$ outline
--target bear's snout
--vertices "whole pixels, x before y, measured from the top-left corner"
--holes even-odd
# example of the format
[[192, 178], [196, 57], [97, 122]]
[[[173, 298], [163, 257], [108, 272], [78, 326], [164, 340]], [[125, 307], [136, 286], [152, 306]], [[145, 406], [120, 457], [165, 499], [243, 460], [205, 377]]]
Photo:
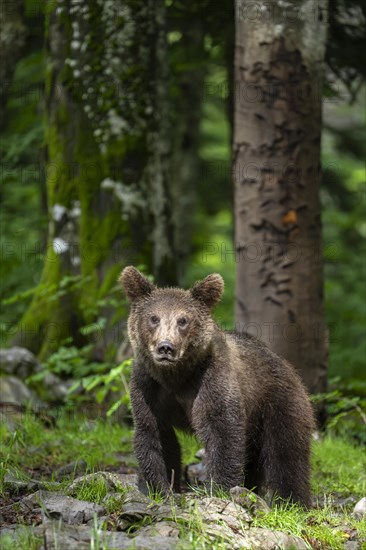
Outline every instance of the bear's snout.
[[158, 358], [165, 359], [170, 359], [170, 360], [174, 358], [176, 352], [176, 348], [172, 342], [168, 340], [164, 340], [157, 344], [156, 351], [157, 352]]

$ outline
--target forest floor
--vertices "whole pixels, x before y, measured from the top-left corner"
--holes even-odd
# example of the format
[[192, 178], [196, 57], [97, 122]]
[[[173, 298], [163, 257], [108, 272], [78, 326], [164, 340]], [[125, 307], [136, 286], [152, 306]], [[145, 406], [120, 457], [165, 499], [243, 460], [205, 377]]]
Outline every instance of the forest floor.
[[[187, 492], [164, 501], [159, 495], [144, 496], [136, 490], [136, 462], [132, 452], [132, 427], [102, 420], [86, 420], [70, 413], [60, 414], [54, 423], [26, 414], [17, 422], [15, 430], [10, 430], [5, 423], [0, 423], [0, 547], [5, 550], [16, 548], [32, 549], [69, 548], [115, 549], [122, 548], [187, 548], [198, 549], [265, 548], [366, 549], [366, 518], [353, 514], [354, 505], [366, 494], [364, 450], [342, 439], [326, 436], [313, 441], [312, 470], [313, 507], [306, 511], [288, 504], [268, 509], [251, 493], [241, 500], [224, 493], [209, 494], [202, 490], [187, 488]], [[179, 434], [185, 465], [192, 463], [199, 446], [196, 439]]]

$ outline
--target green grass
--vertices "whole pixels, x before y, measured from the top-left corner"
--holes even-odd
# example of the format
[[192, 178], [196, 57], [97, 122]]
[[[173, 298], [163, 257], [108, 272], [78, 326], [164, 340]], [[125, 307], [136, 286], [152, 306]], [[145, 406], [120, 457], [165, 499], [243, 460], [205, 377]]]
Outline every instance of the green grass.
[[181, 447], [182, 459], [183, 464], [189, 464], [198, 461], [195, 457], [196, 453], [202, 448], [202, 444], [199, 442], [195, 436], [185, 432], [179, 430], [175, 430], [179, 443]]
[[[307, 543], [309, 548], [341, 549], [355, 531], [361, 542], [366, 540], [366, 522], [354, 518], [351, 513], [355, 501], [366, 494], [365, 451], [344, 439], [327, 436], [321, 440], [313, 442], [312, 465], [312, 491], [319, 504], [318, 508], [304, 510], [299, 506], [286, 503], [272, 508], [271, 512], [254, 518], [254, 526], [270, 528], [301, 537]], [[117, 462], [115, 453], [130, 453], [132, 449], [132, 429], [109, 421], [90, 421], [78, 416], [61, 415], [54, 426], [47, 427], [38, 419], [26, 414], [14, 433], [9, 432], [4, 425], [0, 425], [0, 490], [4, 494], [3, 478], [7, 471], [20, 480], [28, 480], [32, 477], [52, 481], [54, 469], [70, 462], [82, 459], [86, 461], [89, 473], [96, 468], [108, 469]], [[221, 538], [213, 539], [206, 533], [202, 518], [197, 510], [191, 510], [189, 522], [176, 520], [181, 533], [179, 545], [198, 550], [209, 547], [220, 550], [228, 546]], [[119, 498], [111, 497], [108, 502], [104, 500], [108, 492], [108, 485], [103, 479], [95, 478], [87, 481], [78, 487], [72, 495], [79, 499], [99, 503], [104, 502], [109, 514], [120, 511], [127, 489], [121, 489]], [[201, 444], [193, 437], [183, 433], [176, 432], [182, 448], [183, 464], [193, 462], [195, 455]], [[231, 499], [230, 494], [214, 487], [193, 488], [199, 496], [216, 496], [223, 499]], [[30, 528], [20, 533], [22, 547], [37, 548], [39, 541]], [[1, 546], [6, 550], [12, 548], [11, 537], [4, 537]], [[75, 474], [70, 474], [60, 485], [61, 491], [66, 488]], [[151, 493], [152, 501], [159, 503], [165, 501], [161, 494]], [[353, 497], [343, 509], [338, 500]], [[138, 523], [131, 527], [132, 532], [143, 525]], [[185, 499], [183, 494], [176, 503], [183, 504]], [[171, 499], [173, 520], [175, 500]]]
[[107, 482], [103, 479], [99, 478], [88, 482], [85, 482], [77, 489], [73, 495], [76, 499], [83, 500], [100, 504], [106, 496], [108, 492], [108, 487]]
[[349, 538], [352, 530], [356, 530], [360, 539], [366, 538], [366, 521], [355, 519], [351, 514], [354, 503], [341, 507], [334, 508], [338, 498], [355, 497], [357, 501], [366, 493], [365, 454], [363, 447], [357, 447], [346, 440], [327, 436], [321, 440], [313, 442], [312, 455], [312, 489], [314, 496], [327, 503], [324, 506], [306, 511], [298, 506], [285, 503], [273, 508], [269, 514], [259, 516], [254, 519], [255, 526], [279, 530], [286, 533], [302, 537], [309, 545], [309, 549], [313, 548], [317, 543], [319, 548], [342, 549]]
[[121, 488], [118, 492], [118, 495], [109, 497], [108, 499], [104, 500], [104, 503], [103, 503], [107, 510], [108, 514], [110, 514], [115, 513], [120, 511], [124, 502], [126, 496], [128, 492], [128, 489], [122, 490]]
[[332, 437], [326, 437], [320, 441], [313, 442], [312, 465], [313, 469], [312, 484], [313, 494], [321, 496], [325, 494], [329, 496], [335, 493], [346, 496], [353, 495], [360, 498], [366, 495], [366, 454], [364, 450], [361, 446], [356, 446], [346, 440]]
[[331, 515], [331, 510], [327, 508], [309, 512], [304, 511], [300, 506], [285, 503], [279, 506], [273, 507], [270, 513], [258, 517], [254, 519], [254, 526], [277, 530], [296, 536], [302, 537], [305, 541], [310, 543], [309, 548], [312, 548], [311, 541], [315, 539], [331, 548], [342, 548], [346, 538], [344, 534], [335, 531], [331, 528], [337, 526], [337, 522], [330, 521]]
[[365, 538], [366, 534], [366, 526], [364, 521], [356, 520], [347, 510], [343, 509], [336, 511], [329, 503], [322, 508], [306, 511], [299, 506], [286, 503], [273, 508], [268, 514], [259, 516], [254, 519], [254, 526], [267, 528], [282, 531], [286, 533], [300, 537], [309, 544], [309, 549], [313, 548], [316, 542], [320, 548], [342, 549], [349, 538], [352, 531], [356, 529], [359, 539]]
[[5, 473], [10, 471], [18, 477], [28, 476], [52, 480], [54, 470], [68, 463], [84, 459], [87, 465], [87, 471], [92, 473], [96, 468], [112, 466], [118, 463], [116, 453], [129, 454], [132, 450], [132, 437], [130, 428], [112, 422], [101, 420], [91, 421], [82, 417], [66, 413], [61, 415], [56, 422], [55, 426], [47, 427], [38, 419], [30, 414], [26, 414], [14, 433], [9, 432], [2, 423], [0, 433], [0, 492], [3, 492], [3, 480]]
[[230, 547], [227, 540], [218, 536], [213, 537], [208, 535], [205, 530], [205, 526], [198, 511], [196, 514], [191, 513], [191, 519], [187, 522], [182, 522], [178, 520], [178, 524], [180, 529], [179, 542], [176, 549], [187, 549], [187, 547], [191, 550], [207, 550], [208, 548], [216, 550], [226, 550]]
[[16, 540], [12, 535], [8, 534], [1, 536], [1, 550], [14, 550], [15, 548], [31, 550], [38, 550], [42, 545], [44, 541], [42, 536], [37, 536], [34, 532], [33, 527], [28, 526], [24, 526], [16, 531]]

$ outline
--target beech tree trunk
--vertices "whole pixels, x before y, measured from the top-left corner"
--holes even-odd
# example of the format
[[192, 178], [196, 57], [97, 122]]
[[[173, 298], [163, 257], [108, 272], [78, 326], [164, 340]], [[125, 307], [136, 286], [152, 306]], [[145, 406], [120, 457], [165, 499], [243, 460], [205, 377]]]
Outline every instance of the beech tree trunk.
[[102, 317], [107, 321], [107, 326], [101, 325], [97, 347], [100, 358], [113, 357], [121, 335], [113, 327], [116, 321], [116, 303], [122, 304], [123, 296], [118, 292], [118, 301], [110, 302], [109, 291], [116, 285], [117, 275], [125, 264], [145, 264], [155, 275], [158, 281], [168, 284], [175, 283], [173, 240], [168, 180], [169, 141], [167, 128], [165, 16], [164, 0], [132, 1], [115, 0], [75, 2], [71, 0], [51, 1], [46, 6], [47, 77], [46, 82], [46, 130], [47, 160], [45, 169], [47, 184], [49, 223], [48, 243], [41, 282], [29, 307], [20, 323], [14, 343], [20, 343], [45, 358], [69, 337], [77, 346], [85, 342], [85, 334], [80, 329]]
[[237, 263], [236, 314], [236, 328], [258, 336], [268, 344], [272, 350], [288, 359], [299, 371], [310, 392], [315, 393], [324, 391], [326, 384], [326, 350], [323, 311], [323, 283], [321, 222], [319, 197], [322, 78], [327, 22], [327, 0], [294, 0], [290, 2], [276, 2], [236, 0], [235, 104], [234, 131], [235, 229], [235, 250]]

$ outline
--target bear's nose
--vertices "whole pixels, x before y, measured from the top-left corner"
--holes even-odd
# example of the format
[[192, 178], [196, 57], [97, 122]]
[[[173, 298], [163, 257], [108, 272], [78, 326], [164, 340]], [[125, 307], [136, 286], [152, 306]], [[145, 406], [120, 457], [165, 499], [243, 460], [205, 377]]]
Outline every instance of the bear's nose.
[[160, 342], [157, 347], [157, 351], [159, 355], [163, 356], [165, 355], [169, 355], [174, 356], [175, 351], [175, 347], [170, 341], [166, 340], [161, 342]]

